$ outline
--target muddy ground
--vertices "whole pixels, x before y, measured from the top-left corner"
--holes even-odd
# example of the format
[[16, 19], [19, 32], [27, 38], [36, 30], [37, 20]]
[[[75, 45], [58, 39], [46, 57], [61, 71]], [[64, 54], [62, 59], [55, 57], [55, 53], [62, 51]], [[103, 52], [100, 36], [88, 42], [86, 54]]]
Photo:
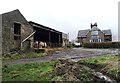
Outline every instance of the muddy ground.
[[109, 78], [108, 76], [104, 75], [94, 68], [94, 69], [89, 68], [89, 67], [82, 64], [78, 62], [74, 62], [70, 60], [66, 59], [67, 60], [61, 59], [59, 59], [60, 63], [55, 66], [55, 70], [52, 75], [53, 79], [54, 77], [53, 82], [55, 79], [55, 83], [57, 83], [59, 81], [73, 81], [79, 83], [79, 82], [82, 83], [86, 82], [90, 83], [88, 82], [93, 83], [116, 83], [118, 82], [114, 80]]
[[[55, 83], [58, 81], [73, 81], [82, 82], [91, 81], [95, 83], [97, 82], [97, 83], [101, 82], [99, 83], [118, 83], [115, 81], [116, 82], [112, 81], [108, 81], [111, 80], [115, 80], [113, 79], [108, 79], [110, 78], [106, 76], [101, 74], [99, 71], [99, 68], [101, 68], [94, 65], [97, 68], [92, 68], [91, 63], [89, 68], [89, 65], [81, 64], [78, 62], [76, 61], [88, 58], [93, 58], [98, 56], [113, 55], [118, 55], [118, 49], [94, 49], [78, 48], [72, 48], [74, 49], [67, 50], [57, 51], [48, 53], [48, 56], [41, 57], [35, 58], [24, 59], [8, 61], [3, 61], [3, 64], [23, 64], [37, 62], [46, 62], [54, 60], [59, 60], [61, 64], [55, 65], [55, 71], [51, 74], [49, 74], [53, 77], [53, 81], [57, 80], [56, 81]], [[106, 80], [102, 77], [104, 77], [108, 80]]]
[[79, 60], [89, 58], [98, 57], [96, 56], [111, 55], [117, 55], [118, 53], [118, 49], [94, 49], [80, 48], [73, 48], [73, 49], [61, 51], [57, 51], [50, 53], [48, 53], [48, 56], [40, 57], [36, 58], [24, 59], [16, 60], [10, 61], [12, 60], [8, 61], [3, 61], [3, 64], [23, 64], [37, 62], [47, 62], [53, 60], [61, 59], [62, 58], [66, 59], [70, 59], [76, 62]]
[[57, 51], [53, 53], [53, 56], [57, 56], [58, 59], [58, 55], [60, 59], [61, 58], [71, 59], [76, 62], [79, 60], [87, 58], [93, 58], [98, 56], [111, 55], [117, 55], [118, 53], [118, 49], [95, 49], [81, 48], [73, 48], [73, 49], [65, 51]]

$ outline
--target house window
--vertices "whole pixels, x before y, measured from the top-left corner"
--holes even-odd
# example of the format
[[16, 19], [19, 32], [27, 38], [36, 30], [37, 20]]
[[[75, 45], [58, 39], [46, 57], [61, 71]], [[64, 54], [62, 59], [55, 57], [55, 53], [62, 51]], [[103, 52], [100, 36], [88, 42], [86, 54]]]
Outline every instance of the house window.
[[99, 38], [98, 31], [91, 31], [91, 41], [89, 42], [101, 42], [101, 39]]
[[17, 23], [14, 23], [14, 40], [20, 40], [21, 36], [21, 24]]
[[101, 42], [101, 39], [99, 39], [99, 42]]
[[99, 36], [93, 36], [90, 38], [95, 39], [99, 39]]
[[98, 35], [98, 31], [91, 31], [91, 35]]
[[93, 42], [98, 42], [98, 39], [93, 39]]
[[91, 40], [89, 41], [91, 42], [101, 42], [101, 39], [93, 39]]

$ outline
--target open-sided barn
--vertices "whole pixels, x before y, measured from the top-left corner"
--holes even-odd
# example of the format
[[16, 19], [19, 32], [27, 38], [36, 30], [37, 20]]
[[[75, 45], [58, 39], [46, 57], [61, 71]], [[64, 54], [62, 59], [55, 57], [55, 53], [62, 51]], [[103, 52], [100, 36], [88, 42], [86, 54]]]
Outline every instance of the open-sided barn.
[[31, 21], [29, 22], [32, 27], [36, 32], [34, 35], [34, 42], [38, 42], [38, 43], [42, 42], [46, 44], [45, 45], [52, 47], [57, 47], [62, 46], [62, 32], [56, 30], [42, 25]]
[[5, 54], [11, 52], [23, 50], [21, 51], [29, 51], [32, 49], [30, 48], [35, 48], [35, 47], [39, 48], [44, 47], [61, 47], [63, 43], [64, 40], [63, 39], [62, 32], [56, 30], [40, 24], [33, 22], [32, 21], [28, 22], [18, 9], [17, 10], [9, 11], [11, 12], [4, 13], [0, 15], [0, 40], [1, 50], [2, 54]]

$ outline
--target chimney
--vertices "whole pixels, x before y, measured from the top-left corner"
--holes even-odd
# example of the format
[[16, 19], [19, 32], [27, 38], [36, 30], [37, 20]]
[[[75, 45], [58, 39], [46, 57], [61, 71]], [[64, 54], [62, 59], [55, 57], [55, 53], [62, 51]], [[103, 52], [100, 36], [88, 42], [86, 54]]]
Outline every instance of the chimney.
[[91, 26], [90, 24], [91, 28], [91, 30], [93, 26], [91, 22]]
[[94, 26], [98, 27], [97, 26], [97, 22], [95, 22]]

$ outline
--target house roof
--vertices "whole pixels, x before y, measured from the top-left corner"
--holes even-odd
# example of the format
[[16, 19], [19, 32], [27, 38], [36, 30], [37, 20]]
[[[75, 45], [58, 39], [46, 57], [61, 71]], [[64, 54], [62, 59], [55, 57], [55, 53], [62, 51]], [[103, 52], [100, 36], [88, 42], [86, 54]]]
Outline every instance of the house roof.
[[110, 29], [106, 30], [102, 30], [105, 35], [111, 35], [112, 33]]
[[[78, 32], [78, 36], [76, 37], [86, 37], [87, 33], [91, 30], [89, 29], [85, 30], [79, 30]], [[102, 30], [102, 32], [106, 35], [111, 35], [112, 34], [110, 29], [106, 30]], [[98, 28], [93, 29], [96, 30]]]
[[86, 37], [87, 33], [90, 29], [86, 29], [88, 30], [79, 30], [78, 33], [78, 37]]

